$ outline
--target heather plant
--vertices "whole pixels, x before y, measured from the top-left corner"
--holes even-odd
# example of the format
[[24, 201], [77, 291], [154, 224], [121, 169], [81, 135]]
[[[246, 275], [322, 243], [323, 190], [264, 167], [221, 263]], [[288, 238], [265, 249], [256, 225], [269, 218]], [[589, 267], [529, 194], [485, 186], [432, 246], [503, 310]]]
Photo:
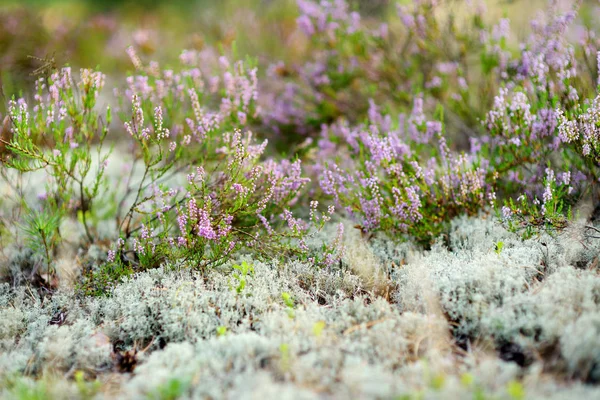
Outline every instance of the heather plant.
[[[364, 18], [345, 1], [313, 1], [299, 0], [300, 15], [297, 20], [298, 27], [309, 39], [311, 51], [310, 60], [298, 67], [277, 63], [270, 68], [266, 87], [272, 90], [263, 99], [263, 121], [280, 133], [285, 141], [296, 141], [298, 134], [315, 136], [323, 124], [332, 125], [339, 119], [348, 120], [351, 125], [360, 124], [369, 114], [369, 98], [393, 113], [410, 109], [415, 93], [423, 99], [422, 106], [426, 113], [431, 113], [441, 104], [444, 108], [444, 122], [452, 149], [471, 149], [471, 154], [482, 151], [481, 160], [489, 160], [490, 175], [486, 176], [486, 183], [492, 185], [498, 180], [498, 195], [518, 197], [525, 190], [528, 197], [541, 196], [546, 167], [550, 161], [558, 174], [570, 169], [574, 183], [566, 201], [566, 208], [574, 203], [581, 193], [578, 186], [586, 172], [579, 159], [568, 154], [565, 161], [557, 161], [556, 108], [573, 109], [581, 97], [588, 96], [597, 79], [596, 51], [597, 39], [586, 8], [578, 20], [579, 2], [565, 5], [553, 1], [531, 21], [531, 33], [523, 40], [512, 30], [508, 17], [490, 23], [485, 16], [485, 3], [477, 3], [460, 14], [448, 2], [418, 1], [398, 6], [397, 16], [380, 23]], [[574, 29], [585, 32], [583, 39], [576, 43], [569, 36]], [[305, 145], [293, 149], [302, 153]]]
[[[510, 180], [541, 178], [544, 174], [546, 165], [550, 160], [555, 166], [567, 160], [551, 160], [550, 154], [559, 149], [560, 138], [556, 130], [558, 123], [558, 109], [567, 110], [575, 110], [582, 94], [579, 90], [582, 72], [577, 67], [575, 56], [575, 46], [566, 39], [567, 30], [577, 16], [574, 10], [563, 13], [559, 11], [555, 2], [551, 2], [547, 14], [542, 14], [532, 22], [532, 33], [528, 39], [521, 44], [521, 50], [514, 57], [509, 53], [498, 68], [502, 86], [497, 91], [490, 109], [482, 119], [486, 134], [471, 144], [477, 147], [484, 146], [491, 147], [490, 156], [499, 174], [505, 175]], [[537, 169], [527, 177], [523, 177], [523, 170], [532, 165]], [[564, 156], [570, 158], [568, 151], [564, 151]], [[505, 186], [506, 191], [515, 191]]]
[[[504, 194], [517, 194], [516, 202], [512, 196], [506, 201], [501, 211], [503, 220], [514, 230], [522, 230], [527, 237], [540, 229], [558, 231], [565, 228], [568, 220], [572, 219], [572, 207], [584, 196], [597, 197], [598, 157], [595, 149], [598, 145], [597, 130], [597, 118], [598, 98], [591, 101], [578, 101], [577, 92], [571, 87], [567, 99], [556, 96], [549, 100], [550, 92], [537, 92], [537, 102], [530, 102], [524, 92], [516, 91], [510, 101], [506, 101], [507, 91], [503, 90], [497, 98], [494, 109], [489, 112], [486, 121], [490, 134], [489, 141], [484, 146], [496, 160], [501, 161], [494, 167], [500, 176], [499, 185]], [[565, 78], [562, 83], [567, 86], [569, 80]]]
[[[442, 121], [427, 121], [422, 109], [422, 99], [417, 98], [411, 116], [402, 116], [394, 122], [389, 115], [382, 115], [372, 103], [367, 123], [354, 128], [342, 123], [326, 129], [320, 143], [323, 152], [328, 152], [336, 144], [350, 156], [323, 164], [319, 182], [324, 194], [332, 196], [337, 205], [355, 218], [364, 232], [380, 230], [409, 235], [421, 243], [428, 244], [442, 232], [447, 221], [460, 214], [474, 214], [487, 205], [493, 205], [495, 197], [484, 162], [475, 154], [454, 154], [449, 150]], [[430, 145], [433, 141], [437, 142], [435, 147]]]
[[565, 203], [570, 191], [574, 190], [569, 184], [569, 172], [564, 173], [562, 181], [557, 183], [553, 170], [548, 168], [544, 180], [545, 188], [541, 201], [535, 196], [531, 198], [524, 194], [520, 195], [515, 202], [511, 197], [505, 203], [501, 210], [501, 214], [500, 218], [504, 221], [509, 229], [514, 232], [518, 231], [522, 232], [523, 237], [530, 237], [541, 231], [552, 232], [558, 232], [563, 230], [567, 225], [568, 221], [573, 218], [572, 210]]
[[254, 273], [254, 268], [245, 261], [240, 264], [233, 265], [233, 269], [237, 271], [237, 272], [233, 274], [233, 278], [238, 282], [237, 286], [235, 288], [236, 294], [241, 294], [245, 287], [247, 282], [247, 276], [252, 276]]
[[[553, 99], [554, 95], [559, 95], [560, 102], [577, 100], [577, 96], [592, 96], [598, 81], [597, 44], [594, 40], [595, 34], [595, 26], [589, 22], [590, 16], [579, 1], [562, 3], [557, 1], [549, 1], [543, 13], [539, 12], [531, 22], [531, 34], [519, 44], [519, 49], [504, 53], [504, 60], [498, 67], [498, 73], [503, 82], [522, 85], [533, 95], [536, 91], [539, 96], [549, 92], [547, 99]], [[572, 40], [573, 31], [584, 32], [579, 41]], [[508, 21], [506, 21], [504, 31], [506, 38], [511, 34]]]
[[[223, 56], [218, 61], [219, 74], [204, 80], [199, 68], [189, 68], [176, 73], [171, 70], [161, 70], [155, 62], [145, 67], [131, 48], [130, 55], [138, 73], [127, 80], [126, 90], [116, 90], [119, 101], [119, 111], [131, 150], [131, 161], [124, 166], [130, 171], [123, 188], [109, 189], [104, 174], [111, 150], [106, 150], [104, 144], [111, 121], [111, 109], [106, 106], [104, 119], [99, 115], [97, 101], [105, 77], [99, 72], [82, 70], [80, 81], [73, 82], [69, 67], [55, 73], [46, 81], [39, 79], [35, 105], [31, 111], [24, 99], [9, 102], [12, 138], [4, 143], [9, 153], [4, 166], [21, 174], [41, 170], [50, 177], [46, 192], [42, 193], [42, 211], [33, 213], [26, 230], [50, 270], [52, 256], [59, 238], [61, 221], [71, 213], [81, 222], [88, 244], [94, 243], [97, 233], [95, 225], [102, 219], [114, 218], [119, 238], [108, 254], [106, 266], [88, 276], [83, 287], [97, 281], [102, 292], [110, 282], [137, 269], [154, 267], [168, 260], [199, 268], [224, 262], [235, 252], [246, 249], [265, 257], [294, 255], [318, 264], [331, 265], [339, 257], [341, 243], [339, 239], [321, 249], [309, 250], [305, 237], [316, 233], [331, 218], [333, 207], [325, 213], [317, 212], [318, 202], [311, 203], [309, 220], [293, 217], [291, 210], [309, 179], [302, 177], [300, 161], [263, 159], [267, 141], [257, 141], [249, 130], [241, 131], [255, 116], [257, 92], [256, 69], [240, 61], [232, 65]], [[99, 193], [108, 194], [109, 204], [96, 203]], [[188, 65], [194, 59], [189, 53], [181, 60]], [[141, 168], [141, 178], [134, 174], [135, 168]], [[25, 200], [22, 207], [32, 208]]]
[[473, 133], [478, 131], [477, 121], [492, 101], [490, 94], [496, 91], [503, 72], [499, 66], [504, 65], [510, 54], [507, 38], [508, 20], [503, 20], [497, 25], [488, 25], [484, 17], [486, 4], [481, 3], [469, 8], [463, 15], [455, 11], [451, 1], [419, 1], [398, 5], [396, 13], [380, 23], [364, 18], [345, 1], [329, 1], [297, 0], [300, 15], [297, 20], [298, 28], [309, 39], [311, 51], [310, 60], [298, 67], [278, 63], [271, 66], [269, 84], [277, 88], [276, 94], [266, 97], [263, 118], [266, 123], [287, 134], [315, 133], [323, 123], [329, 124], [342, 116], [354, 122], [361, 121], [368, 111], [368, 99], [374, 99], [379, 104], [391, 107], [395, 111], [403, 111], [411, 107], [414, 93], [422, 93], [433, 110], [439, 102], [447, 111], [446, 122], [462, 129], [467, 128]]
[[[296, 250], [308, 250], [302, 238], [312, 228], [317, 229], [332, 216], [333, 208], [321, 216], [313, 209], [308, 223], [293, 217], [290, 208], [298, 199], [299, 193], [309, 180], [301, 175], [300, 161], [260, 160], [268, 143], [255, 141], [252, 133], [239, 131], [256, 115], [257, 80], [255, 68], [240, 62], [231, 65], [225, 57], [220, 57], [218, 63], [221, 73], [203, 80], [203, 73], [194, 65], [202, 62], [198, 54], [188, 51], [182, 54], [182, 62], [187, 67], [179, 73], [167, 70], [161, 74], [155, 62], [145, 67], [131, 49], [130, 54], [139, 74], [128, 79], [128, 87], [120, 104], [131, 101], [132, 109], [131, 117], [125, 124], [125, 129], [139, 145], [141, 153], [136, 155], [143, 163], [145, 170], [137, 188], [128, 186], [125, 192], [135, 193], [135, 200], [120, 224], [125, 235], [117, 248], [111, 252], [110, 260], [114, 261], [131, 235], [130, 223], [135, 212], [146, 217], [137, 227], [132, 245], [141, 264], [152, 265], [161, 253], [200, 267], [226, 260], [229, 255], [243, 247], [256, 249], [260, 253], [285, 255]], [[188, 172], [186, 182], [179, 191], [159, 184], [166, 173], [174, 170]], [[213, 112], [205, 106], [216, 100], [217, 109]], [[145, 118], [151, 119], [153, 125], [144, 127]], [[168, 130], [163, 126], [169, 122], [173, 129]]]
[[[232, 253], [242, 248], [255, 249], [259, 255], [280, 256], [295, 254], [305, 254], [308, 249], [304, 242], [303, 236], [317, 232], [331, 216], [333, 209], [324, 214], [318, 213], [315, 206], [308, 222], [294, 217], [289, 208], [297, 198], [298, 193], [308, 181], [300, 175], [300, 163], [279, 162], [271, 161], [263, 163], [259, 160], [267, 143], [255, 143], [250, 132], [243, 135], [240, 131], [225, 133], [220, 132], [210, 141], [203, 141], [204, 151], [200, 148], [201, 165], [186, 165], [190, 170], [180, 194], [173, 189], [154, 187], [149, 195], [138, 194], [131, 209], [146, 217], [132, 235], [132, 246], [141, 265], [151, 266], [163, 257], [183, 262], [201, 268], [226, 261]], [[117, 247], [110, 254], [109, 261], [119, 261], [129, 234], [127, 222], [124, 232], [126, 236], [117, 243]], [[157, 177], [153, 175], [149, 182], [155, 183]], [[314, 262], [320, 262], [313, 257]]]
[[11, 127], [11, 138], [1, 139], [8, 153], [3, 162], [3, 178], [10, 182], [14, 180], [15, 192], [20, 193], [22, 180], [14, 177], [41, 171], [48, 177], [45, 190], [38, 190], [38, 198], [42, 201], [41, 209], [35, 209], [36, 205], [28, 203], [21, 197], [19, 205], [29, 212], [25, 220], [25, 231], [34, 249], [42, 251], [47, 269], [51, 270], [51, 261], [61, 236], [60, 229], [61, 220], [70, 215], [78, 219], [81, 223], [87, 242], [92, 243], [94, 239], [92, 220], [96, 218], [96, 201], [99, 194], [104, 188], [104, 171], [110, 152], [103, 147], [111, 120], [111, 112], [108, 106], [103, 113], [97, 110], [98, 95], [104, 84], [104, 75], [98, 71], [82, 70], [77, 78], [73, 77], [70, 67], [66, 67], [51, 74], [47, 79], [41, 78], [36, 81], [37, 89], [33, 99], [33, 107], [29, 107], [25, 98], [9, 100], [7, 120]]
[[[567, 35], [569, 27], [575, 23], [578, 8], [575, 4], [563, 12], [557, 2], [550, 2], [546, 13], [540, 13], [532, 23], [532, 33], [520, 45], [519, 51], [510, 51], [505, 45], [510, 33], [508, 21], [503, 21], [502, 28], [496, 32], [502, 40], [493, 46], [487, 46], [487, 50], [497, 58], [492, 67], [497, 74], [500, 87], [490, 109], [482, 119], [483, 135], [471, 138], [471, 153], [478, 152], [489, 161], [489, 169], [494, 179], [498, 194], [503, 200], [503, 207], [497, 211], [510, 228], [529, 236], [541, 230], [556, 232], [564, 229], [572, 215], [572, 208], [585, 196], [596, 196], [595, 183], [598, 177], [597, 163], [590, 154], [592, 135], [584, 134], [579, 139], [578, 126], [594, 112], [584, 115], [585, 111], [594, 108], [593, 103], [580, 100], [590, 94], [590, 89], [597, 80], [598, 65], [589, 66], [589, 59], [583, 68], [576, 60], [578, 53], [589, 54], [593, 46], [588, 39], [594, 36], [591, 29], [586, 30], [587, 40], [580, 46], [569, 41]], [[582, 116], [580, 122], [568, 121]]]

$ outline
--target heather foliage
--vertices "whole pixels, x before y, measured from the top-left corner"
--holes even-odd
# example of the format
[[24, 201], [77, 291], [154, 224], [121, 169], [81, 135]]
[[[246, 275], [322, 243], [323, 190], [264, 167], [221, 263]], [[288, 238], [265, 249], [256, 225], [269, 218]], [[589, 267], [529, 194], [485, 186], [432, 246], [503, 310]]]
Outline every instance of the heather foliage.
[[422, 109], [422, 99], [417, 97], [411, 114], [407, 117], [401, 115], [398, 122], [379, 113], [375, 105], [371, 104], [368, 123], [353, 129], [343, 122], [324, 131], [320, 144], [323, 149], [331, 148], [337, 142], [348, 148], [349, 156], [344, 160], [326, 162], [320, 177], [320, 186], [324, 193], [333, 197], [337, 204], [357, 219], [364, 231], [379, 229], [394, 233], [405, 233], [427, 243], [439, 235], [443, 226], [454, 217], [462, 213], [472, 214], [487, 205], [493, 205], [495, 195], [486, 179], [486, 174], [477, 155], [453, 154], [448, 147], [442, 121], [427, 121]]

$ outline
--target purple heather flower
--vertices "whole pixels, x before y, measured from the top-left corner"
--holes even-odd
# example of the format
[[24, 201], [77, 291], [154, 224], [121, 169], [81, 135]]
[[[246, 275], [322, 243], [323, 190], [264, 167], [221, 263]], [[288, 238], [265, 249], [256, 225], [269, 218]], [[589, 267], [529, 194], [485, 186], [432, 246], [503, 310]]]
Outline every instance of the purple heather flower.
[[240, 124], [245, 125], [247, 121], [247, 116], [245, 112], [239, 111], [238, 114], [238, 118], [240, 122]]
[[598, 74], [597, 81], [600, 85], [600, 51], [598, 51], [597, 54], [597, 68]]
[[562, 173], [561, 178], [562, 183], [565, 185], [569, 185], [571, 180], [571, 172], [569, 171]]
[[308, 36], [313, 36], [316, 32], [312, 22], [309, 16], [305, 15], [301, 15], [296, 21], [298, 26], [302, 32]]

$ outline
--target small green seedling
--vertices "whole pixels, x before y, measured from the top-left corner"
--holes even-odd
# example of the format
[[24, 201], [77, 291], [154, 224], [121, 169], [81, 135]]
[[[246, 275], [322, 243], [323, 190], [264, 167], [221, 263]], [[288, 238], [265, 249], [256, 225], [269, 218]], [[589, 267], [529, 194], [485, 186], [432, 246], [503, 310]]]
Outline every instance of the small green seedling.
[[219, 326], [218, 328], [217, 326], [216, 332], [218, 337], [222, 337], [222, 336], [226, 335], [227, 331], [227, 327], [223, 326]]
[[254, 268], [245, 261], [243, 261], [241, 265], [236, 264], [232, 267], [239, 272], [233, 273], [234, 280], [236, 279], [238, 283], [236, 289], [237, 294], [241, 294], [246, 286], [247, 282], [247, 276], [254, 276]]
[[507, 392], [512, 399], [517, 400], [521, 400], [525, 399], [525, 390], [523, 386], [520, 382], [516, 381], [512, 381], [507, 384]]
[[288, 310], [288, 315], [290, 318], [294, 318], [294, 310], [295, 304], [290, 294], [284, 291], [281, 295], [282, 299]]
[[87, 382], [85, 378], [85, 375], [83, 371], [78, 371], [74, 373], [74, 378], [80, 395], [82, 399], [92, 399], [99, 392], [101, 384], [99, 381], [95, 381]]
[[29, 215], [25, 217], [25, 224], [21, 227], [26, 235], [25, 239], [29, 246], [38, 254], [43, 255], [46, 265], [48, 273], [53, 273], [52, 265], [53, 253], [60, 240], [59, 228], [62, 216], [57, 212], [53, 213], [46, 210], [39, 211], [35, 210], [31, 210]]
[[290, 364], [290, 352], [289, 345], [286, 343], [282, 343], [279, 348], [280, 352], [280, 354], [281, 360], [280, 358], [281, 366], [282, 370], [285, 371], [289, 370]]
[[466, 387], [470, 387], [474, 382], [474, 377], [472, 374], [468, 373], [465, 373], [461, 375], [460, 380], [462, 385]]
[[283, 292], [281, 295], [285, 305], [289, 308], [291, 308], [293, 309], [295, 305], [293, 299], [292, 299], [290, 294], [286, 292]]
[[173, 378], [159, 386], [154, 393], [149, 396], [150, 399], [163, 400], [175, 400], [179, 398], [184, 395], [190, 384], [186, 381], [182, 381], [177, 378]]
[[326, 325], [325, 321], [317, 321], [313, 326], [313, 333], [316, 337], [320, 337]]
[[502, 241], [498, 241], [495, 246], [495, 250], [494, 250], [498, 256], [501, 252], [504, 246], [504, 244]]
[[442, 373], [440, 373], [433, 376], [430, 383], [432, 388], [435, 390], [441, 390], [445, 384], [446, 378]]

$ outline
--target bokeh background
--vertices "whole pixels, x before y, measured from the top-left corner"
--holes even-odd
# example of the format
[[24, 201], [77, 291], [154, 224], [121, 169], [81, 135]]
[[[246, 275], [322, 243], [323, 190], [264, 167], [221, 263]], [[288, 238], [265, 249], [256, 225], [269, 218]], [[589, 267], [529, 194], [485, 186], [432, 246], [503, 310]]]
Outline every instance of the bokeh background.
[[[7, 97], [31, 86], [36, 77], [31, 74], [51, 61], [59, 66], [68, 64], [74, 67], [99, 68], [110, 77], [133, 69], [125, 51], [127, 46], [134, 45], [143, 56], [160, 62], [163, 66], [175, 62], [182, 49], [200, 49], [206, 46], [228, 49], [235, 41], [239, 56], [250, 55], [258, 58], [262, 72], [273, 62], [293, 63], [303, 58], [311, 49], [305, 37], [296, 28], [297, 8], [295, 0], [142, 0], [130, 1], [108, 0], [3, 0], [0, 5], [0, 63], [2, 83]], [[491, 0], [486, 2], [487, 10], [486, 16], [493, 20], [505, 15], [510, 17], [513, 29], [525, 33], [533, 10], [544, 6], [545, 0]], [[354, 0], [351, 5], [365, 18], [372, 19], [374, 23], [384, 18], [386, 13], [395, 13], [397, 3], [405, 3], [411, 0]], [[458, 16], [464, 7], [470, 7], [469, 2], [458, 0], [449, 5]]]

